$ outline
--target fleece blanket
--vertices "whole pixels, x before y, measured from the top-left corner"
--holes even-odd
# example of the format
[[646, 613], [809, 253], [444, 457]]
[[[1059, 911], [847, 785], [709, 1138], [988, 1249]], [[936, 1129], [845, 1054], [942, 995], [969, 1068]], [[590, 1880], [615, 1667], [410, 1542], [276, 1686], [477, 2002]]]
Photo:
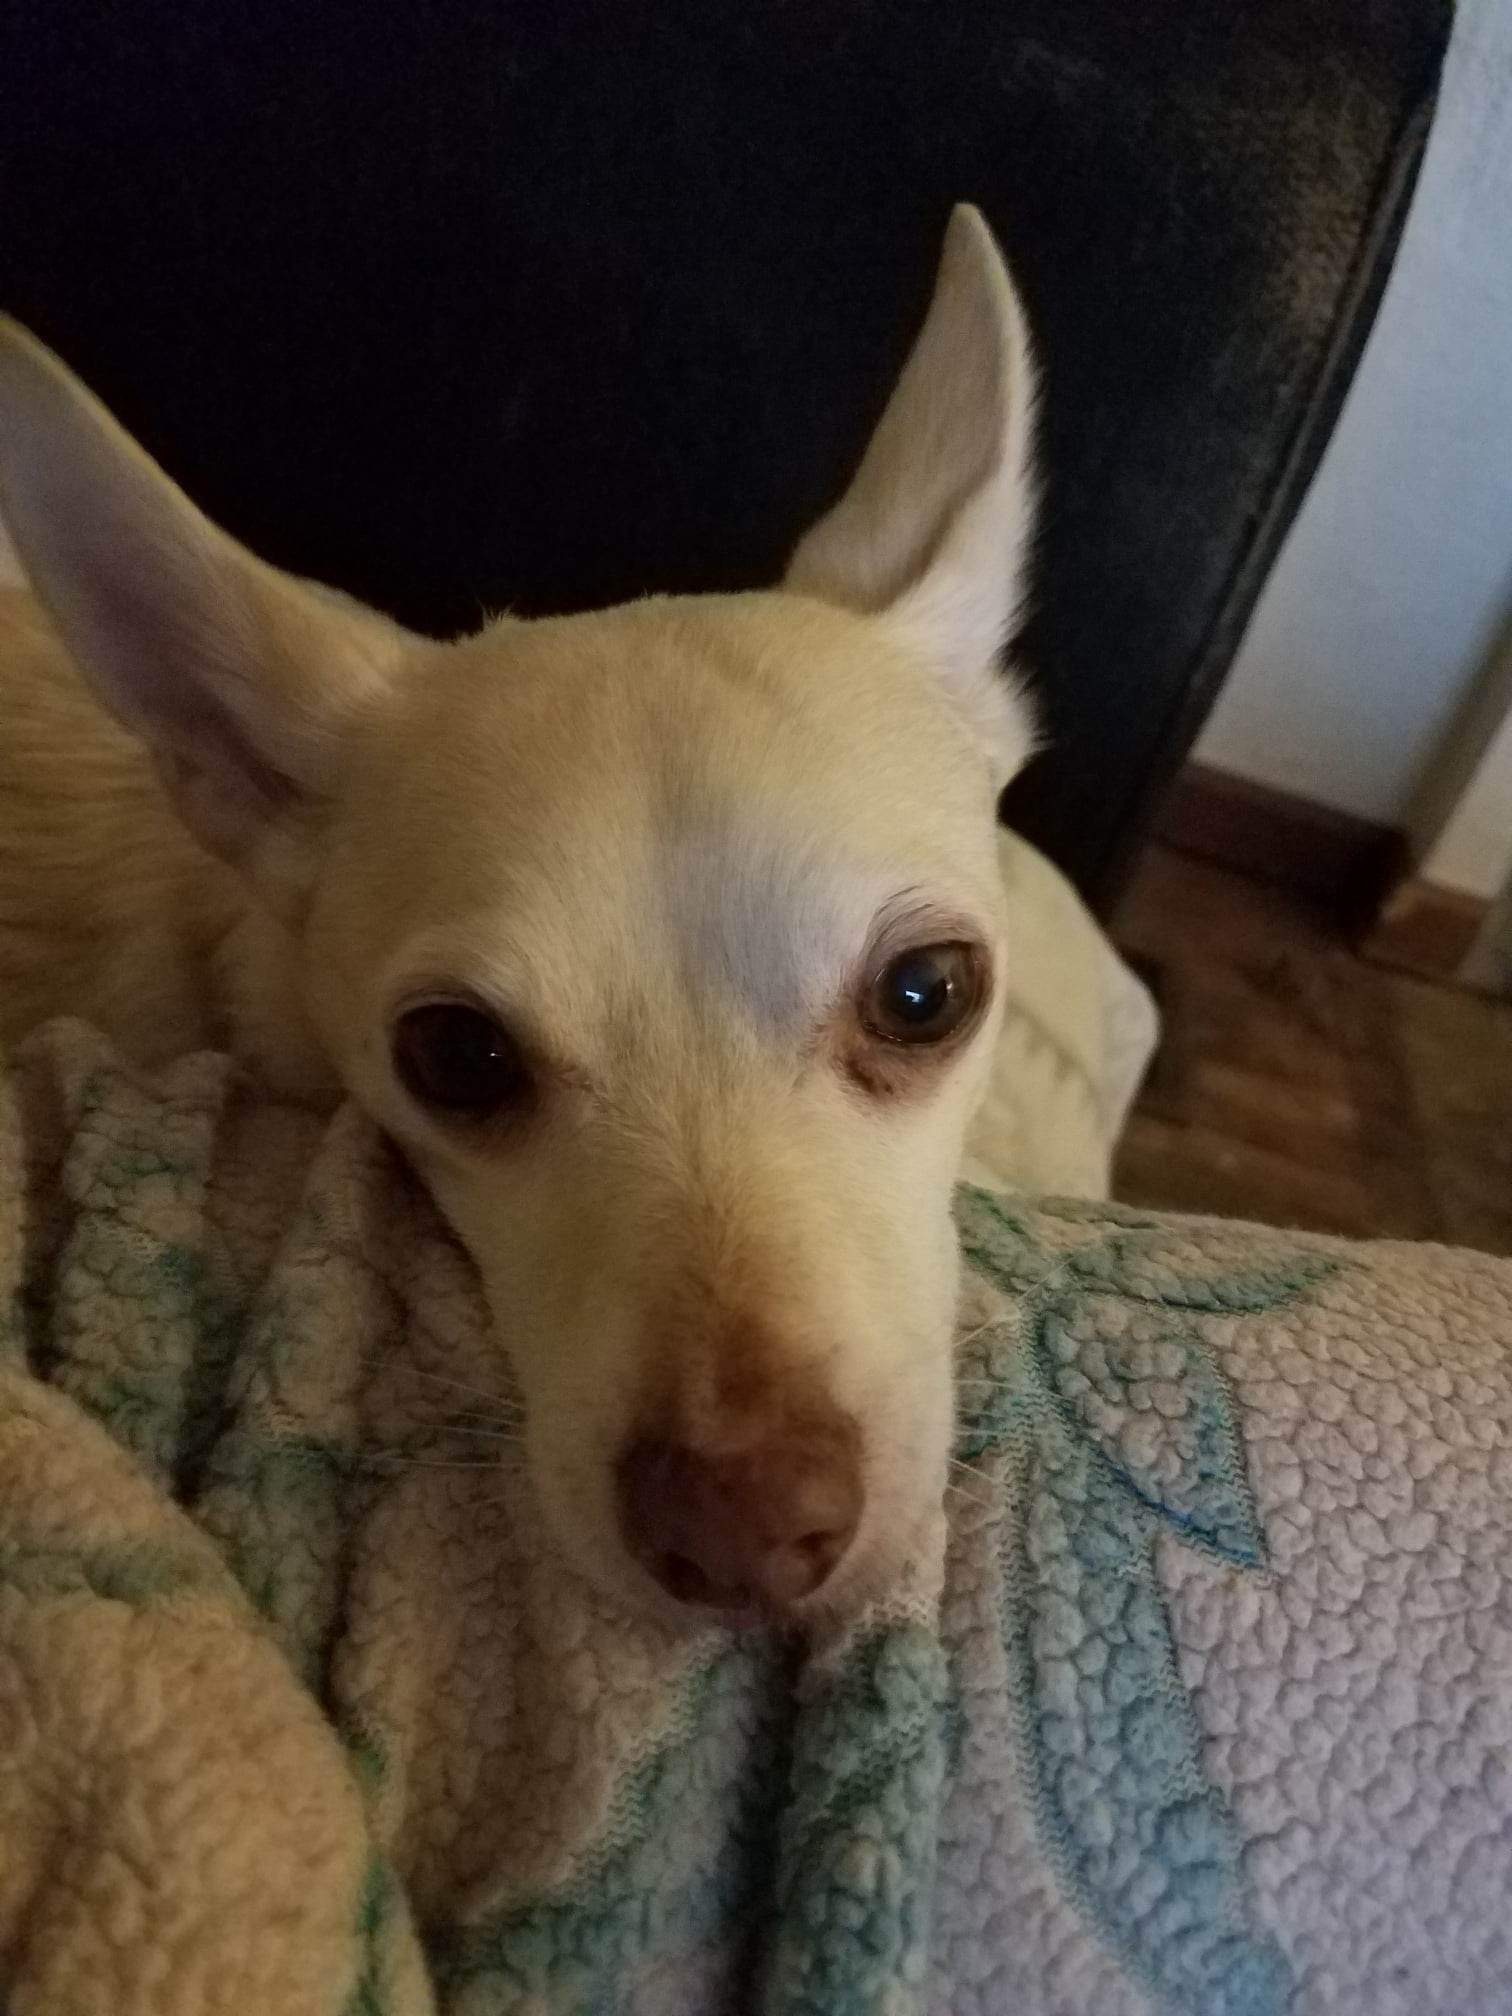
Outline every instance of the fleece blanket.
[[0, 1126], [0, 2002], [8, 2016], [390, 2016], [765, 2011], [767, 2016], [1067, 2016], [1176, 2011], [1209, 2016], [1473, 2016], [1512, 2005], [1512, 1268], [1487, 1258], [964, 1193], [959, 1443], [936, 1530], [896, 1594], [834, 1640], [794, 1643], [665, 1632], [616, 1613], [554, 1559], [523, 1478], [506, 1338], [489, 1337], [469, 1267], [385, 1145], [351, 1113], [329, 1121], [258, 1105], [219, 1058], [190, 1059], [153, 1081], [125, 1073], [85, 1030], [63, 1026], [32, 1040], [8, 1074]]

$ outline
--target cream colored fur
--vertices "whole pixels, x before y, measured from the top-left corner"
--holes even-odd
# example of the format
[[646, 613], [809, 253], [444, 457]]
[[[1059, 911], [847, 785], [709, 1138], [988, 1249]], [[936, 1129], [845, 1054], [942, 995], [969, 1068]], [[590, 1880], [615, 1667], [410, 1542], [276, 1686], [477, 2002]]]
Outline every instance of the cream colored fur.
[[[601, 1581], [664, 1602], [619, 1541], [613, 1468], [650, 1382], [673, 1383], [686, 1416], [716, 1426], [741, 1338], [860, 1425], [866, 1505], [856, 1541], [822, 1599], [849, 1604], [895, 1575], [941, 1493], [951, 1412], [949, 1351], [958, 1280], [950, 1197], [993, 1052], [996, 1003], [963, 1049], [918, 1063], [905, 1091], [870, 1096], [840, 1070], [829, 1036], [879, 945], [972, 937], [1001, 975], [1006, 958], [994, 802], [1031, 743], [1025, 710], [996, 656], [1012, 627], [1030, 528], [1030, 369], [1021, 311], [981, 218], [964, 208], [951, 221], [934, 306], [852, 489], [800, 546], [785, 584], [771, 593], [660, 600], [434, 643], [263, 566], [207, 523], [59, 366], [18, 330], [0, 336], [0, 505], [40, 601], [0, 594], [0, 1034], [62, 1012], [88, 1017], [143, 1061], [228, 1041], [277, 1085], [311, 1097], [347, 1090], [402, 1143], [478, 1263], [528, 1402], [532, 1471], [561, 1539]], [[403, 1091], [390, 1061], [389, 1029], [403, 1004], [439, 991], [494, 1002], [563, 1061], [544, 1125], [475, 1138], [438, 1124]]]

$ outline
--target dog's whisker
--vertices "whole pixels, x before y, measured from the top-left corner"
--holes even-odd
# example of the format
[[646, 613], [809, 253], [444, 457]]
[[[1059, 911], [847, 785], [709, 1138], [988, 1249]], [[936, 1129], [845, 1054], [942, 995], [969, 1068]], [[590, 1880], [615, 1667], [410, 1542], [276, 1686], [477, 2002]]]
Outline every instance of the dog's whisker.
[[[990, 1480], [957, 1458], [951, 1457], [949, 1461], [951, 1469], [958, 1474], [946, 1482], [946, 1494], [953, 1492], [975, 1504], [990, 1509], [997, 1509], [998, 1501]], [[969, 1484], [961, 1479], [971, 1480]]]
[[977, 1511], [992, 1511], [996, 1509], [994, 1502], [981, 1495], [967, 1491], [958, 1485], [947, 1485], [945, 1495], [947, 1501], [953, 1501], [959, 1505], [969, 1505]]
[[517, 1425], [523, 1420], [526, 1411], [523, 1407], [509, 1406], [486, 1408], [478, 1406], [456, 1405], [444, 1418], [447, 1423], [483, 1423], [487, 1425], [506, 1423]]
[[399, 1452], [378, 1452], [364, 1459], [370, 1467], [392, 1469], [436, 1469], [452, 1471], [471, 1470], [499, 1470], [501, 1458], [494, 1456], [453, 1459], [408, 1456]]
[[496, 1388], [486, 1388], [473, 1382], [465, 1381], [453, 1375], [439, 1373], [429, 1368], [407, 1363], [400, 1367], [412, 1376], [473, 1396], [494, 1405], [510, 1406], [520, 1404], [510, 1395]]
[[472, 1425], [463, 1422], [449, 1421], [437, 1429], [439, 1434], [456, 1434], [523, 1445], [526, 1438], [517, 1425]]
[[391, 1361], [402, 1371], [414, 1377], [429, 1380], [437, 1384], [449, 1387], [485, 1401], [494, 1408], [524, 1412], [523, 1403], [506, 1394], [492, 1391], [447, 1375], [443, 1375], [395, 1357]]
[[955, 1338], [954, 1349], [958, 1352], [972, 1344], [989, 1330], [997, 1326], [1004, 1320], [1006, 1312], [996, 1312], [969, 1331]]
[[526, 1412], [525, 1406], [512, 1403], [501, 1403], [491, 1408], [462, 1406], [456, 1408], [447, 1418], [454, 1420], [479, 1420], [489, 1422], [522, 1420]]
[[947, 1494], [946, 1504], [947, 1516], [952, 1509], [959, 1510], [969, 1506], [974, 1514], [988, 1514], [991, 1510], [986, 1501], [961, 1493]]

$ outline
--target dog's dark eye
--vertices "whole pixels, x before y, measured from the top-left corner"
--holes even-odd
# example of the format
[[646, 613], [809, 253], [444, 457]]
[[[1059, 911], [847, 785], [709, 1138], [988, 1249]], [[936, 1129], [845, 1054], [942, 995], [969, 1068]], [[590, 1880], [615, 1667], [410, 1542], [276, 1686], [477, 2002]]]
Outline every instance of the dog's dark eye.
[[435, 1002], [413, 1007], [398, 1019], [392, 1039], [393, 1062], [400, 1081], [418, 1102], [449, 1115], [483, 1119], [520, 1105], [530, 1093], [530, 1074], [517, 1045], [497, 1020], [483, 1010], [465, 1003]]
[[873, 1034], [895, 1044], [937, 1044], [956, 1032], [980, 1002], [984, 983], [980, 960], [969, 945], [946, 944], [913, 949], [892, 959], [873, 980], [862, 1003], [862, 1020]]

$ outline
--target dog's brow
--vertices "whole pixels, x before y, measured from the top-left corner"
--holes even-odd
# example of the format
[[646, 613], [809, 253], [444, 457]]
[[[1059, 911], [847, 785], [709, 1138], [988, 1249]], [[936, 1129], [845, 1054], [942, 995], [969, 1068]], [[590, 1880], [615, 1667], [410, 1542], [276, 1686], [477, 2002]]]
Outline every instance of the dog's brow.
[[879, 894], [874, 878], [844, 864], [793, 851], [790, 845], [728, 839], [713, 847], [683, 836], [666, 848], [663, 884], [666, 926], [680, 953], [684, 986], [694, 993], [733, 997], [772, 1034], [788, 1032], [809, 1024], [864, 939]]
[[918, 886], [899, 891], [877, 910], [867, 949], [873, 956], [931, 942], [990, 942], [991, 932], [966, 906], [929, 894]]
[[964, 904], [918, 880], [899, 882], [877, 867], [799, 849], [785, 836], [700, 846], [684, 835], [666, 847], [662, 885], [670, 934], [680, 948], [686, 989], [732, 997], [774, 1037], [802, 1036], [828, 1018], [838, 997], [856, 987], [869, 965], [910, 945], [957, 940], [988, 942], [990, 934]]

